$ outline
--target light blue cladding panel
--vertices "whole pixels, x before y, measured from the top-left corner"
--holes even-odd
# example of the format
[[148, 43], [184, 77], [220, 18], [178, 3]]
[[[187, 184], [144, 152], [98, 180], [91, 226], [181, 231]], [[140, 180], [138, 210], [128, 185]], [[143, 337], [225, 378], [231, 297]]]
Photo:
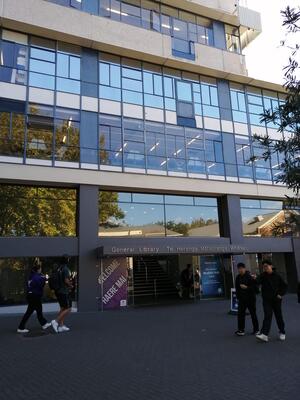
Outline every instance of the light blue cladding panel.
[[214, 41], [214, 46], [220, 49], [226, 49], [226, 43], [225, 30], [225, 26], [223, 22], [217, 21], [213, 21], [213, 25]]
[[99, 0], [84, 0], [82, 6], [82, 10], [89, 13], [97, 15], [99, 10], [98, 11], [98, 6]]
[[82, 48], [81, 72], [81, 78], [82, 82], [81, 93], [83, 96], [98, 97], [98, 53], [97, 51], [85, 48]]
[[223, 145], [224, 162], [227, 164], [236, 164], [236, 155], [235, 148], [234, 137], [232, 134], [228, 133], [222, 133]]
[[217, 80], [218, 92], [219, 101], [220, 113], [220, 118], [224, 120], [227, 120], [232, 121], [232, 113], [231, 106], [230, 91], [229, 82], [225, 80]]
[[81, 111], [80, 137], [80, 142], [81, 152], [80, 157], [81, 163], [85, 163], [98, 164], [98, 153], [97, 149], [98, 141], [98, 114], [93, 112]]

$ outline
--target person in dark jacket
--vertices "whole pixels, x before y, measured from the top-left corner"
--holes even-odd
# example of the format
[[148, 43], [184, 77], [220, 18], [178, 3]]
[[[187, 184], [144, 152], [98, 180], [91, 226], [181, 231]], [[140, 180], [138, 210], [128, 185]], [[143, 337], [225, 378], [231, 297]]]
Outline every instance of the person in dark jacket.
[[194, 282], [194, 278], [193, 273], [192, 266], [191, 264], [187, 264], [186, 268], [181, 272], [181, 278], [180, 276], [182, 291], [183, 298], [193, 298], [193, 294], [192, 291]]
[[45, 276], [41, 273], [41, 267], [39, 264], [35, 264], [32, 269], [29, 278], [27, 282], [27, 298], [28, 306], [26, 311], [21, 321], [17, 330], [18, 333], [28, 333], [29, 331], [25, 326], [31, 315], [36, 311], [37, 317], [39, 322], [44, 330], [51, 326], [51, 322], [49, 324], [43, 315], [42, 308], [42, 301], [43, 291], [45, 284], [46, 280]]
[[262, 328], [260, 333], [256, 335], [256, 338], [261, 341], [268, 342], [268, 337], [271, 326], [272, 318], [273, 312], [279, 329], [279, 339], [284, 341], [286, 337], [285, 332], [285, 325], [282, 314], [282, 299], [285, 294], [287, 290], [287, 285], [278, 273], [276, 273], [273, 269], [272, 263], [268, 260], [264, 260], [262, 263], [264, 272], [257, 278], [257, 282], [261, 287], [263, 303], [264, 317]]
[[246, 310], [248, 309], [250, 313], [252, 321], [253, 327], [253, 334], [257, 334], [259, 331], [259, 326], [258, 319], [256, 313], [256, 297], [257, 285], [255, 280], [246, 269], [245, 263], [238, 263], [237, 267], [238, 269], [238, 274], [235, 282], [236, 294], [238, 301], [238, 330], [234, 333], [239, 336], [245, 336], [245, 322]]

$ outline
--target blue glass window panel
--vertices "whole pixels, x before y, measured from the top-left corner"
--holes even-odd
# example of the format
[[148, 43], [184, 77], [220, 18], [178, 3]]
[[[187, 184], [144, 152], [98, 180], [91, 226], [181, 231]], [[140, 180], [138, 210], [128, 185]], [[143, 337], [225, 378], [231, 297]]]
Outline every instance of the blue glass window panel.
[[201, 97], [200, 93], [196, 92], [194, 92], [194, 101], [198, 103], [201, 103]]
[[232, 90], [230, 92], [231, 101], [231, 105], [233, 110], [238, 110], [239, 108], [238, 103], [237, 92]]
[[176, 38], [172, 38], [172, 48], [177, 51], [181, 53], [183, 53], [182, 56], [185, 54], [191, 54], [191, 48], [190, 43], [189, 41]]
[[223, 162], [223, 156], [222, 143], [220, 142], [214, 142], [215, 158], [216, 161], [219, 162]]
[[184, 40], [188, 40], [188, 27], [187, 22], [177, 19], [173, 18], [173, 33], [174, 37], [179, 38]]
[[113, 100], [117, 101], [121, 101], [121, 91], [120, 89], [114, 88], [107, 86], [100, 85], [100, 98], [105, 99]]
[[69, 56], [64, 54], [58, 54], [57, 57], [57, 75], [63, 77], [69, 77]]
[[151, 11], [152, 27], [152, 29], [157, 31], [160, 32], [160, 26], [161, 28], [160, 21], [160, 16], [157, 12], [153, 11]]
[[188, 205], [193, 205], [194, 203], [194, 199], [192, 196], [166, 195], [165, 196], [165, 204], [169, 204]]
[[126, 148], [124, 143], [125, 152], [127, 153], [144, 154], [145, 152], [145, 148], [144, 143], [138, 142], [136, 142], [126, 141]]
[[209, 141], [207, 140], [205, 144], [205, 150], [206, 160], [209, 161], [215, 161], [215, 158], [214, 145], [213, 141]]
[[46, 74], [53, 75], [55, 75], [55, 64], [43, 61], [30, 59], [30, 71]]
[[237, 166], [232, 164], [226, 164], [225, 166], [226, 176], [233, 177], [237, 177]]
[[164, 94], [166, 97], [170, 97], [173, 98], [174, 96], [174, 92], [173, 87], [174, 89], [174, 83], [173, 79], [168, 77], [164, 77]]
[[110, 68], [110, 82], [111, 86], [119, 88], [121, 87], [121, 69], [119, 66], [111, 65]]
[[81, 80], [80, 79], [80, 58], [76, 57], [70, 56], [70, 78], [75, 79]]
[[179, 100], [191, 102], [192, 100], [192, 95], [191, 84], [189, 83], [177, 81], [177, 97]]
[[31, 86], [48, 89], [54, 90], [55, 86], [55, 78], [51, 76], [47, 75], [40, 74], [32, 72], [30, 72], [29, 77], [29, 86]]
[[136, 70], [124, 67], [122, 67], [122, 76], [125, 77], [138, 80], [142, 80], [142, 75], [141, 71]]
[[147, 168], [149, 169], [162, 171], [166, 171], [167, 163], [166, 158], [164, 157], [152, 156], [148, 155], [147, 158]]
[[133, 104], [142, 105], [143, 103], [143, 94], [141, 93], [134, 92], [132, 91], [124, 90], [122, 91], [123, 95], [123, 101], [129, 103]]
[[[111, 4], [110, 9], [111, 12], [110, 17], [115, 20], [120, 20], [121, 13], [120, 8], [121, 8], [121, 4], [120, 1], [116, 0], [111, 0]], [[112, 10], [114, 11], [111, 11]]]
[[265, 124], [263, 121], [262, 123], [260, 122], [261, 116], [256, 114], [249, 114], [250, 122], [252, 125], [265, 126]]
[[110, 67], [109, 65], [104, 63], [100, 63], [99, 69], [100, 79], [100, 84], [101, 84], [109, 86], [110, 84]]
[[219, 118], [219, 108], [217, 107], [207, 105], [203, 105], [203, 115], [206, 116], [210, 117]]
[[44, 50], [32, 47], [31, 50], [31, 58], [33, 58], [51, 62], [55, 62], [55, 53], [51, 51]]
[[214, 38], [213, 29], [209, 28], [207, 29], [206, 30], [208, 38], [208, 40], [207, 44], [210, 46], [214, 46]]
[[176, 101], [173, 99], [169, 98], [165, 98], [165, 108], [168, 110], [176, 111]]
[[218, 95], [217, 88], [215, 87], [210, 87], [211, 103], [211, 105], [218, 106]]
[[150, 194], [138, 193], [133, 193], [132, 196], [133, 202], [141, 203], [145, 203], [162, 204], [164, 200], [163, 197], [163, 195]]
[[196, 115], [202, 115], [202, 108], [201, 104], [195, 103], [194, 104], [194, 110]]
[[209, 86], [204, 84], [201, 84], [202, 101], [204, 105], [205, 104], [210, 105], [211, 103], [210, 99], [210, 95]]
[[132, 16], [138, 16], [138, 18], [141, 14], [141, 8], [127, 3], [126, 2], [122, 2], [122, 12], [126, 14], [128, 14]]
[[272, 121], [267, 123], [267, 127], [275, 129], [278, 129], [278, 125], [276, 125], [281, 122], [278, 121], [277, 124], [275, 122]]
[[253, 171], [252, 167], [248, 166], [240, 165], [238, 165], [238, 173], [239, 177], [244, 178], [248, 178], [253, 179]]
[[161, 14], [161, 21], [162, 33], [167, 35], [171, 36], [171, 28], [172, 24], [171, 19], [169, 16]]
[[262, 114], [264, 112], [264, 108], [261, 106], [249, 104], [249, 112], [251, 113], [258, 114]]
[[256, 179], [263, 180], [271, 181], [272, 180], [271, 171], [270, 169], [262, 168], [255, 168], [255, 171]]
[[260, 200], [245, 199], [241, 199], [240, 202], [241, 208], [247, 208], [260, 209], [261, 207]]
[[146, 93], [153, 94], [153, 74], [145, 72], [143, 74], [144, 92]]
[[164, 108], [163, 98], [162, 97], [146, 94], [144, 96], [144, 102], [145, 106], [148, 106], [158, 108]]
[[238, 95], [238, 104], [239, 108], [237, 108], [241, 111], [246, 111], [246, 105], [245, 98], [245, 94], [243, 93], [238, 92], [237, 97]]
[[141, 131], [137, 130], [125, 129], [124, 136], [124, 140], [126, 141], [128, 140], [142, 142], [144, 141], [144, 133], [141, 129]]
[[57, 81], [57, 89], [58, 91], [62, 91], [70, 93], [80, 94], [80, 81], [70, 80], [72, 79], [60, 78], [58, 76]]
[[118, 192], [118, 201], [123, 202], [131, 202], [131, 193], [122, 192]]
[[194, 197], [194, 199], [195, 205], [204, 206], [217, 207], [218, 203], [216, 198], [204, 197]]
[[247, 123], [247, 114], [244, 112], [239, 111], [235, 111], [233, 110], [232, 112], [233, 116], [233, 120], [237, 122], [246, 123]]
[[[200, 84], [196, 83], [194, 83], [192, 84], [193, 88], [193, 91], [197, 93], [200, 93]], [[201, 100], [200, 101], [201, 103]]]
[[162, 77], [158, 75], [154, 75], [154, 94], [158, 95], [162, 95], [163, 93], [162, 81]]
[[205, 162], [192, 159], [189, 159], [187, 162], [187, 169], [189, 173], [202, 174], [206, 174]]
[[225, 174], [224, 168], [224, 164], [218, 163], [207, 163], [207, 173], [210, 175], [217, 175], [224, 176]]
[[186, 160], [177, 158], [169, 158], [167, 162], [167, 167], [168, 171], [177, 172], [182, 172], [186, 173]]
[[140, 168], [144, 169], [145, 167], [145, 156], [142, 154], [134, 152], [130, 153], [126, 152], [125, 154], [124, 152], [124, 165], [127, 167], [136, 168]]
[[257, 96], [251, 95], [248, 94], [248, 103], [259, 105], [263, 105], [262, 97], [261, 96]]
[[267, 209], [282, 210], [283, 204], [283, 202], [282, 201], [266, 200], [262, 200], [260, 201], [261, 205], [261, 208]]
[[205, 155], [204, 150], [190, 149], [188, 149], [187, 152], [188, 158], [196, 160], [205, 161]]
[[151, 29], [151, 11], [147, 9], [143, 9], [142, 7], [141, 11], [142, 23], [142, 27], [149, 30]]
[[142, 82], [140, 81], [124, 78], [122, 78], [122, 88], [125, 89], [136, 91], [138, 92], [142, 92]]

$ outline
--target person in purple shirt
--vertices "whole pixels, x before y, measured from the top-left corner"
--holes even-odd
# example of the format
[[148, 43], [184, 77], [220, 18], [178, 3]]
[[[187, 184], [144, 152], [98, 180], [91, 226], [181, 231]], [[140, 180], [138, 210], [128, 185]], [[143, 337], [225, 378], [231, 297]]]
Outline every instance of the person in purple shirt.
[[35, 264], [32, 269], [30, 273], [29, 278], [27, 282], [27, 298], [28, 306], [26, 311], [21, 321], [17, 330], [18, 333], [27, 333], [30, 331], [26, 328], [26, 324], [33, 312], [36, 311], [37, 317], [40, 324], [43, 330], [44, 330], [51, 326], [51, 322], [49, 324], [43, 315], [42, 306], [42, 300], [44, 285], [45, 287], [46, 277], [41, 273], [41, 264]]

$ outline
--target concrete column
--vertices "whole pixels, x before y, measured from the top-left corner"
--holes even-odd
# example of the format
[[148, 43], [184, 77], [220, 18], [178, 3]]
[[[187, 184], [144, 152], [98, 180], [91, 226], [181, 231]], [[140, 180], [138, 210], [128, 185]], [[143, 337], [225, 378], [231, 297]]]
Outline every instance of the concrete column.
[[79, 256], [79, 279], [78, 284], [79, 288], [78, 303], [78, 307], [79, 311], [95, 311], [98, 309], [97, 302], [98, 291], [97, 280], [97, 250], [98, 228], [98, 187], [89, 185], [80, 185], [79, 189], [78, 224], [79, 250], [78, 248]]

